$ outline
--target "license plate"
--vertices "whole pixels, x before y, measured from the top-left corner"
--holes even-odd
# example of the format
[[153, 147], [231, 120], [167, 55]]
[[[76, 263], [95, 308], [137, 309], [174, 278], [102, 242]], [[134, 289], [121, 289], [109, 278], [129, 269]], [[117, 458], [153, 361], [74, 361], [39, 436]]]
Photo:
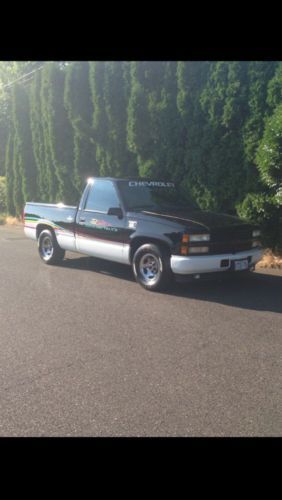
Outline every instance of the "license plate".
[[245, 260], [240, 260], [234, 261], [234, 267], [235, 271], [248, 269], [248, 259], [243, 259]]

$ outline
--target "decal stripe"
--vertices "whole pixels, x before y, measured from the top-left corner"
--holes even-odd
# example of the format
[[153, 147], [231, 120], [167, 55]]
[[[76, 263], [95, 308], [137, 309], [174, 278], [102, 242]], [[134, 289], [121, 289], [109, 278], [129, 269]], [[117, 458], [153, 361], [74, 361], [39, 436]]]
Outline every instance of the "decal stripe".
[[125, 244], [126, 242], [119, 241], [107, 239], [106, 238], [102, 238], [94, 236], [79, 232], [76, 232], [76, 236], [88, 239], [102, 241], [112, 244], [116, 244], [121, 245]]
[[73, 232], [58, 225], [51, 221], [48, 221], [44, 219], [36, 219], [25, 217], [24, 227], [35, 230], [39, 223], [43, 223], [49, 225], [55, 231], [58, 236], [63, 236], [74, 237], [74, 236], [95, 241], [95, 240], [99, 241], [103, 241], [112, 245], [125, 245], [129, 244], [130, 240], [122, 241], [118, 241], [114, 239], [109, 239], [101, 237], [97, 235], [94, 236], [90, 234], [84, 233], [80, 231]]
[[[43, 219], [37, 219], [25, 217], [25, 221], [29, 222], [27, 223], [32, 223], [36, 225], [40, 223], [43, 224], [49, 225], [51, 227], [55, 230], [59, 229], [62, 231], [68, 230], [60, 226], [52, 221], [47, 220]], [[31, 225], [30, 227], [32, 227]], [[35, 225], [34, 227], [36, 227]]]

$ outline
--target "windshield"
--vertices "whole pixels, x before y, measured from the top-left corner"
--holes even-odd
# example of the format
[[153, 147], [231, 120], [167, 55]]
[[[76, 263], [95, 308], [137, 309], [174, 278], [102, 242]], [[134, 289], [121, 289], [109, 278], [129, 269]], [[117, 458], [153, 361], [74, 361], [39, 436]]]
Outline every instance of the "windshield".
[[161, 181], [121, 181], [117, 184], [127, 210], [147, 210], [170, 209], [183, 209], [183, 208], [198, 209], [197, 205], [187, 198], [187, 195], [175, 187], [174, 183]]

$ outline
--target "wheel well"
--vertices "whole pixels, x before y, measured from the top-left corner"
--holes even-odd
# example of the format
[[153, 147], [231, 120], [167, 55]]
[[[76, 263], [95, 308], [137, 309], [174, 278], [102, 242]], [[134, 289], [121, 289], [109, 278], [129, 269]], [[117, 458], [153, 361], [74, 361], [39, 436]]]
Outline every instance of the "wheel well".
[[130, 253], [129, 258], [130, 262], [132, 262], [134, 254], [139, 247], [144, 244], [155, 244], [162, 249], [168, 251], [170, 255], [172, 253], [168, 244], [156, 238], [152, 237], [153, 238], [145, 237], [137, 237], [131, 242], [130, 249]]
[[51, 227], [46, 224], [39, 224], [36, 228], [36, 237], [38, 241], [39, 236], [42, 231], [46, 229], [52, 232], [54, 235], [55, 237], [55, 233], [52, 227]]

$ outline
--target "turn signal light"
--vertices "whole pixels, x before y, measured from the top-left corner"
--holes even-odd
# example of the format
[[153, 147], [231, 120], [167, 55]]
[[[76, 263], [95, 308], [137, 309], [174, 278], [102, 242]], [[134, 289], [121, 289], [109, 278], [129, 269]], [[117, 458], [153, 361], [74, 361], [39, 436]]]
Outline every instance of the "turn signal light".
[[188, 243], [189, 241], [189, 234], [184, 234], [182, 238], [182, 242], [184, 243]]
[[181, 255], [188, 255], [188, 249], [189, 251], [188, 247], [183, 245], [183, 246], [180, 247], [180, 251]]

